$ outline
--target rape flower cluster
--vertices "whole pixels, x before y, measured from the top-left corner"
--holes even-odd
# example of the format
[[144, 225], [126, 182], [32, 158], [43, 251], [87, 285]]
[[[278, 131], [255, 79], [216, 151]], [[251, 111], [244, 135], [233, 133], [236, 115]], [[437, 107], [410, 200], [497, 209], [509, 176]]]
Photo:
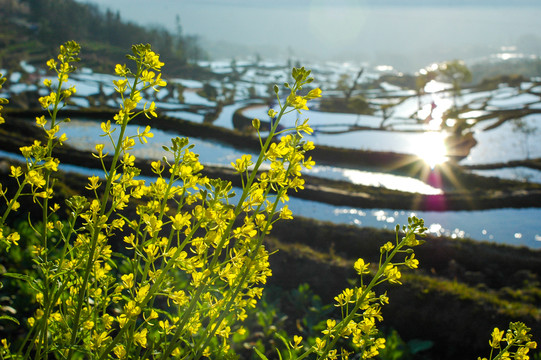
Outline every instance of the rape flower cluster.
[[[46, 358], [50, 354], [67, 359], [84, 356], [95, 358], [179, 357], [224, 356], [231, 354], [230, 343], [234, 334], [242, 332], [247, 309], [255, 306], [271, 273], [263, 239], [278, 219], [292, 219], [292, 214], [285, 204], [288, 190], [302, 189], [301, 169], [313, 166], [314, 162], [303, 154], [314, 147], [301, 136], [311, 131], [306, 122], [275, 142], [276, 126], [271, 131], [254, 165], [246, 155], [234, 163], [245, 182], [238, 203], [229, 203], [233, 195], [231, 183], [201, 175], [203, 168], [187, 139], [175, 138], [169, 146], [164, 146], [167, 156], [150, 164], [157, 180], [149, 184], [140, 179], [135, 156], [130, 152], [137, 140], [143, 144], [153, 136], [149, 125], [132, 136], [125, 135], [126, 125], [137, 116], [157, 117], [154, 102], [141, 105], [145, 91], [151, 88], [157, 91], [166, 84], [159, 73], [163, 64], [148, 45], [135, 45], [129, 58], [135, 62], [135, 69], [121, 63], [114, 68], [119, 78], [113, 82], [121, 100], [120, 109], [112, 120], [101, 123], [103, 134], [113, 147], [111, 154], [104, 152], [105, 144], [100, 142], [92, 155], [100, 161], [105, 177], [90, 176], [85, 187], [92, 196], [75, 195], [66, 201], [70, 216], [67, 222], [54, 222], [52, 216], [61, 206], [48, 204], [53, 192], [52, 173], [58, 170], [59, 161], [51, 156], [53, 148], [68, 140], [64, 134], [59, 135], [63, 120], [57, 121], [57, 113], [76, 89], [65, 86], [78, 58], [79, 44], [69, 42], [61, 46], [58, 58], [47, 61], [48, 68], [57, 74], [57, 81], [45, 80], [51, 92], [39, 100], [50, 116], [49, 120], [42, 116], [36, 118], [36, 125], [45, 132], [47, 144], [37, 141], [20, 149], [27, 161], [26, 167], [13, 165], [11, 172], [19, 187], [2, 218], [3, 225], [9, 213], [17, 210], [19, 196], [30, 195], [43, 211], [44, 227], [33, 226], [40, 234], [40, 243], [33, 245], [36, 264], [42, 271], [35, 293], [36, 311], [27, 321], [30, 331], [26, 342], [18, 347], [22, 353], [34, 353], [36, 358]], [[309, 71], [296, 70], [296, 81], [290, 88], [293, 95], [310, 81]], [[17, 246], [21, 236], [2, 225], [2, 240], [10, 246]], [[110, 240], [123, 238], [125, 256], [113, 252]], [[50, 235], [53, 230], [59, 232], [63, 244], [51, 246]], [[286, 102], [281, 108], [279, 118], [290, 109], [299, 110], [295, 102]], [[17, 356], [7, 344], [2, 350], [2, 357]], [[134, 217], [124, 216], [129, 204], [133, 204]], [[264, 162], [270, 162], [268, 171], [260, 173], [259, 169]]]
[[[537, 349], [537, 343], [531, 340], [530, 329], [524, 323], [518, 322], [511, 322], [507, 331], [499, 330], [499, 328], [494, 328], [489, 343], [491, 350], [489, 358], [483, 358], [479, 357], [478, 360], [495, 360], [499, 359], [504, 360], [509, 360], [513, 359], [518, 360], [527, 360], [531, 357], [528, 354], [531, 349]], [[499, 354], [493, 354], [496, 349]]]
[[[8, 100], [4, 98], [0, 98], [0, 124], [1, 124], [5, 122], [5, 120], [2, 116], [1, 111], [3, 109], [3, 105], [4, 105], [8, 103]], [[0, 72], [0, 89], [1, 89], [6, 80], [6, 79]]]
[[[359, 286], [345, 289], [334, 298], [336, 302], [335, 306], [340, 308], [341, 319], [328, 319], [321, 337], [317, 337], [313, 345], [305, 348], [300, 344], [302, 340], [297, 337], [297, 342], [288, 349], [297, 353], [303, 348], [305, 353], [299, 353], [296, 358], [301, 359], [313, 354], [318, 359], [347, 359], [354, 353], [342, 347], [337, 348], [338, 340], [343, 339], [350, 339], [350, 346], [361, 359], [368, 359], [376, 357], [385, 346], [385, 339], [381, 337], [376, 323], [383, 320], [381, 313], [381, 307], [390, 301], [386, 294], [377, 295], [373, 287], [385, 282], [400, 284], [400, 267], [417, 268], [418, 261], [414, 259], [413, 247], [422, 244], [423, 240], [418, 240], [416, 236], [424, 236], [426, 229], [423, 220], [413, 217], [408, 219], [408, 225], [401, 228], [404, 236], [399, 239], [399, 227], [397, 226], [395, 243], [388, 242], [380, 248], [380, 261], [375, 269], [361, 258], [354, 263], [354, 269], [360, 277]], [[396, 255], [404, 254], [404, 262], [394, 262]], [[365, 285], [364, 276], [371, 275], [371, 281]]]
[[[306, 153], [315, 147], [303, 137], [313, 132], [306, 119], [291, 128], [278, 131], [278, 124], [285, 113], [307, 111], [309, 101], [321, 96], [321, 89], [312, 89], [304, 96], [298, 95], [304, 86], [312, 82], [309, 70], [293, 68], [293, 84], [285, 84], [290, 93], [284, 98], [275, 90], [280, 109], [268, 111], [269, 118], [275, 119], [265, 141], [259, 132], [260, 120], [253, 121], [262, 148], [256, 159], [246, 154], [231, 164], [242, 179], [242, 189], [235, 202], [231, 182], [205, 177], [199, 158], [186, 138], [174, 138], [164, 149], [166, 156], [150, 164], [156, 180], [148, 183], [138, 177], [141, 171], [131, 151], [137, 141], [144, 145], [153, 136], [150, 124], [128, 137], [126, 127], [135, 118], [142, 115], [150, 119], [157, 116], [155, 102], [142, 104], [145, 92], [150, 89], [157, 91], [166, 84], [159, 72], [164, 64], [149, 45], [134, 45], [128, 58], [136, 64], [131, 70], [125, 63], [116, 65], [115, 72], [119, 79], [112, 81], [120, 97], [119, 112], [100, 125], [104, 136], [112, 146], [111, 154], [104, 152], [105, 143], [98, 143], [92, 156], [102, 165], [103, 176], [91, 175], [85, 188], [88, 192], [66, 198], [68, 220], [56, 220], [62, 206], [53, 202], [54, 180], [60, 161], [52, 156], [54, 148], [68, 140], [60, 131], [62, 123], [70, 119], [57, 120], [58, 112], [77, 90], [66, 85], [78, 59], [79, 45], [71, 40], [61, 46], [57, 59], [50, 59], [46, 64], [58, 77], [43, 83], [52, 91], [38, 100], [50, 117], [36, 117], [36, 125], [44, 131], [46, 143], [37, 140], [19, 149], [26, 160], [24, 165], [12, 165], [10, 175], [18, 187], [8, 199], [7, 190], [0, 185], [0, 195], [7, 202], [0, 223], [0, 240], [7, 249], [28, 240], [38, 274], [37, 279], [18, 274], [3, 274], [27, 281], [33, 291], [35, 311], [22, 326], [28, 326], [27, 339], [1, 339], [0, 358], [123, 359], [165, 359], [234, 358], [233, 337], [247, 332], [242, 324], [247, 317], [247, 309], [255, 307], [271, 272], [268, 252], [262, 242], [276, 222], [294, 218], [286, 203], [290, 192], [304, 189], [302, 171], [316, 165]], [[385, 282], [401, 285], [401, 271], [404, 267], [415, 269], [419, 265], [412, 248], [423, 243], [416, 238], [426, 231], [422, 220], [411, 218], [400, 239], [398, 226], [396, 242], [382, 245], [377, 267], [359, 258], [353, 265], [359, 277], [359, 286], [346, 289], [334, 298], [342, 317], [328, 319], [320, 337], [310, 344], [295, 334], [292, 341], [283, 339], [291, 359], [348, 359], [355, 350], [362, 359], [374, 358], [386, 345], [375, 324], [382, 320], [381, 307], [389, 301], [386, 294], [377, 295], [373, 287]], [[30, 216], [29, 225], [38, 235], [38, 241], [32, 242], [6, 226], [8, 214], [18, 211], [25, 195], [42, 210], [40, 225]], [[508, 345], [494, 358], [527, 360], [527, 350], [536, 346], [527, 333], [529, 329], [516, 323], [504, 338]], [[493, 349], [500, 349], [503, 333], [496, 329], [490, 344]], [[339, 338], [351, 341], [347, 350], [338, 345]], [[3, 314], [0, 319], [18, 321]], [[366, 275], [372, 279], [365, 285]]]

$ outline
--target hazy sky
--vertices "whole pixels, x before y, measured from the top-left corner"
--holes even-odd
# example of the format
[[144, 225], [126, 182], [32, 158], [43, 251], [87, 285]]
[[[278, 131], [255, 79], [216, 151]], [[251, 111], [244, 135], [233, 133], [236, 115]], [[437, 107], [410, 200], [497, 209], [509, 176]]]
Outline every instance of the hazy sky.
[[376, 62], [385, 63], [410, 69], [422, 67], [433, 61], [449, 60], [455, 58], [473, 58], [497, 52], [500, 47], [530, 44], [534, 52], [539, 48], [534, 47], [535, 39], [541, 41], [541, 1], [537, 0], [378, 0], [276, 0], [272, 1], [252, 0], [156, 0], [152, 1], [136, 0], [78, 0], [97, 4], [104, 9], [119, 10], [123, 19], [145, 24], [161, 25], [171, 30], [175, 30], [175, 17], [179, 15], [184, 33], [200, 35], [209, 53], [215, 57], [219, 56], [240, 58], [244, 55], [258, 53], [266, 57], [273, 56], [278, 57], [293, 56], [305, 61], [309, 58]]

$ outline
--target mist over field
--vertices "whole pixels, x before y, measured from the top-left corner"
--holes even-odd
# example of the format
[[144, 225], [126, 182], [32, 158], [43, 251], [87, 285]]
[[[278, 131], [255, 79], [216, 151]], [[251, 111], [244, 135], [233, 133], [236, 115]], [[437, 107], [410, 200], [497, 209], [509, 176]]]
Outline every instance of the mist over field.
[[293, 58], [303, 61], [322, 60], [365, 62], [390, 65], [405, 71], [413, 71], [433, 62], [458, 58], [466, 60], [472, 60], [507, 51], [529, 55], [541, 55], [541, 28], [537, 20], [541, 17], [541, 7], [539, 2], [526, 0], [509, 2], [499, 1], [393, 1], [359, 1], [337, 0], [332, 2], [319, 0], [283, 1], [214, 0], [192, 1], [159, 0], [151, 2], [140, 0], [119, 0], [112, 2], [101, 0], [79, 0], [83, 2], [98, 4], [102, 10], [109, 8], [114, 12], [118, 11], [123, 19], [143, 24], [165, 27], [174, 33], [177, 29], [176, 20], [178, 14], [183, 33], [197, 35], [203, 47], [213, 59], [253, 56], [257, 54], [263, 57], [276, 59]]

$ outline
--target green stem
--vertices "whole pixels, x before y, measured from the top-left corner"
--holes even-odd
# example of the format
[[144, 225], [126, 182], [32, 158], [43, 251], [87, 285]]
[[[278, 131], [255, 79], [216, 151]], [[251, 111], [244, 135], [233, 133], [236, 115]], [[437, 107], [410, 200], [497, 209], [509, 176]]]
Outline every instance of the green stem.
[[[355, 305], [351, 312], [340, 322], [333, 332], [329, 332], [324, 338], [327, 344], [322, 355], [318, 355], [318, 359], [325, 359], [330, 351], [341, 337], [340, 335], [348, 325], [351, 320], [355, 317], [357, 312], [362, 305], [366, 297], [370, 292], [373, 287], [380, 283], [379, 279], [381, 278], [386, 267], [391, 261], [403, 245], [401, 242], [399, 245], [394, 248], [390, 255], [386, 258], [385, 262], [381, 265], [371, 281], [363, 292], [361, 297], [357, 300]], [[333, 339], [329, 342], [332, 333], [336, 334]]]
[[[200, 358], [204, 350], [208, 345], [210, 341], [214, 336], [223, 321], [228, 314], [231, 307], [235, 301], [237, 296], [243, 287], [243, 285], [251, 270], [259, 249], [261, 248], [264, 239], [270, 225], [270, 221], [267, 221], [264, 228], [259, 237], [257, 244], [253, 249], [247, 265], [243, 267], [244, 270], [238, 283], [233, 288], [233, 293], [226, 305], [224, 310], [220, 312], [219, 316], [215, 321], [211, 322], [215, 324], [214, 329], [208, 334], [206, 334], [206, 339], [202, 347], [200, 344], [202, 340], [196, 345], [197, 351], [196, 355], [194, 359]], [[278, 193], [272, 209], [271, 214], [275, 213], [282, 194], [285, 190]], [[205, 340], [205, 337], [201, 338]]]
[[[46, 270], [43, 275], [44, 287], [43, 296], [44, 294], [44, 304], [47, 304], [43, 317], [44, 321], [41, 322], [42, 327], [40, 345], [36, 350], [35, 359], [40, 359], [42, 349], [44, 346], [43, 355], [46, 360], [48, 357], [48, 318], [53, 306], [50, 302], [50, 295], [54, 298], [54, 294], [48, 294], [51, 289], [49, 281], [48, 252], [48, 229], [47, 225], [49, 216], [48, 211], [48, 190], [51, 186], [51, 170], [44, 168], [45, 176], [45, 194], [42, 206], [42, 246], [44, 250], [44, 263], [48, 266], [44, 269], [41, 265], [41, 270]], [[62, 80], [66, 74], [62, 71], [59, 77], [58, 85], [56, 91], [56, 95], [51, 116], [51, 123], [49, 131], [52, 131], [56, 125], [56, 121], [59, 109], [59, 105], [62, 99], [61, 94], [63, 82]], [[47, 154], [45, 159], [51, 158], [53, 149], [53, 138], [52, 134], [48, 134], [47, 149]]]
[[[236, 219], [242, 210], [242, 204], [249, 194], [251, 186], [255, 180], [258, 170], [265, 158], [265, 154], [272, 140], [277, 127], [287, 107], [282, 107], [275, 123], [270, 132], [261, 150], [257, 161], [250, 175], [247, 179], [243, 192], [235, 208], [233, 218], [230, 222], [214, 252], [213, 256], [208, 268], [209, 272], [203, 282], [206, 283], [206, 280], [214, 276], [214, 271], [221, 252], [234, 224], [234, 219]], [[196, 293], [191, 299], [188, 310], [185, 312], [169, 345], [162, 355], [161, 359], [164, 359], [171, 354], [175, 347], [176, 342], [180, 337], [189, 318], [189, 316], [195, 307], [201, 295], [208, 287], [208, 285], [203, 285], [198, 288]]]
[[[67, 358], [67, 360], [71, 359], [74, 353], [74, 346], [77, 340], [77, 337], [81, 313], [86, 293], [86, 288], [89, 281], [91, 271], [94, 261], [94, 257], [97, 246], [98, 238], [100, 232], [98, 226], [97, 226], [105, 212], [108, 201], [113, 180], [116, 174], [116, 166], [121, 153], [121, 149], [127, 124], [130, 119], [129, 114], [125, 113], [124, 116], [115, 150], [109, 173], [107, 175], [107, 181], [105, 191], [104, 191], [101, 203], [100, 211], [91, 228], [92, 234], [91, 246], [83, 275], [83, 283], [77, 299], [77, 306], [74, 317], [74, 321], [72, 327], [72, 334], [70, 342], [70, 349]], [[141, 71], [139, 64], [138, 69], [134, 82], [130, 96], [131, 99], [134, 96]]]

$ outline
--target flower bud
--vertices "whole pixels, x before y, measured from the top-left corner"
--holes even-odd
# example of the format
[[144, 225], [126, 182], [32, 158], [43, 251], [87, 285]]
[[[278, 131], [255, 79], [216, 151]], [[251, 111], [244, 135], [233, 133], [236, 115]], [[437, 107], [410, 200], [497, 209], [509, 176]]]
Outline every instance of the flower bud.
[[257, 130], [261, 129], [260, 128], [260, 120], [256, 118], [255, 117], [252, 121], [252, 126]]

